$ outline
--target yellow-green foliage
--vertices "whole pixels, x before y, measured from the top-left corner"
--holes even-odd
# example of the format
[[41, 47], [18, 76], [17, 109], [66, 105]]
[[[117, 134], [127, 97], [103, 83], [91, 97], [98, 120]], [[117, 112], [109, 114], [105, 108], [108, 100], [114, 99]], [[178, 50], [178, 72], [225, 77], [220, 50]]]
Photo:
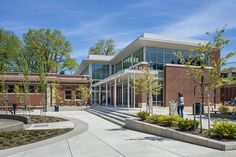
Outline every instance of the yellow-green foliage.
[[230, 111], [230, 108], [229, 107], [224, 105], [220, 105], [218, 108], [220, 112], [225, 113]]
[[88, 100], [89, 92], [89, 88], [83, 85], [82, 85], [78, 87], [77, 90], [77, 97], [78, 97], [82, 100], [86, 102], [87, 98]]
[[[194, 120], [188, 119], [186, 119], [180, 118], [178, 122], [178, 125], [177, 125], [180, 130], [183, 131], [190, 131], [194, 130]], [[199, 121], [196, 121], [196, 130], [199, 126]]]
[[151, 113], [149, 113], [145, 111], [141, 111], [137, 113], [137, 116], [142, 120], [146, 120], [150, 114]]
[[212, 133], [216, 136], [222, 138], [236, 138], [236, 124], [234, 123], [232, 123], [227, 120], [217, 119], [219, 120], [214, 121], [212, 125], [214, 127], [211, 130]]
[[152, 115], [148, 117], [147, 118], [148, 122], [158, 124], [162, 126], [171, 127], [171, 126], [175, 126], [178, 122], [178, 121], [180, 118], [179, 116], [175, 116], [163, 115], [159, 115], [155, 114], [153, 115]]

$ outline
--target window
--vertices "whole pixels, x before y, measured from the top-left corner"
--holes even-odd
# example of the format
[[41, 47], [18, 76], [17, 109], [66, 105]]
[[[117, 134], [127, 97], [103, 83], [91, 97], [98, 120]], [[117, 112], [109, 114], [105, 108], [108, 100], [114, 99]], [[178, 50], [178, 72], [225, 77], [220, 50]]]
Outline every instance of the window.
[[133, 54], [133, 65], [138, 63], [144, 61], [143, 54], [143, 48], [140, 49]]
[[116, 73], [122, 70], [123, 69], [122, 66], [122, 61], [121, 61], [117, 63], [115, 68], [116, 70], [115, 69]]
[[15, 85], [8, 85], [8, 93], [14, 93], [14, 91]]
[[129, 68], [132, 64], [132, 56], [129, 56], [123, 60], [123, 69]]
[[89, 75], [89, 66], [86, 66], [86, 67], [82, 72], [81, 74], [84, 75]]
[[159, 70], [163, 70], [163, 49], [162, 48], [158, 48], [157, 51], [157, 69]]
[[109, 76], [109, 65], [107, 64], [93, 64], [92, 67], [92, 78], [95, 79], [103, 79]]
[[35, 93], [35, 86], [34, 85], [30, 85], [29, 88], [29, 93]]
[[66, 87], [65, 92], [65, 99], [72, 99], [72, 92], [70, 87]]
[[163, 48], [165, 49], [163, 49], [164, 57], [164, 63], [171, 63], [171, 54], [170, 49]]

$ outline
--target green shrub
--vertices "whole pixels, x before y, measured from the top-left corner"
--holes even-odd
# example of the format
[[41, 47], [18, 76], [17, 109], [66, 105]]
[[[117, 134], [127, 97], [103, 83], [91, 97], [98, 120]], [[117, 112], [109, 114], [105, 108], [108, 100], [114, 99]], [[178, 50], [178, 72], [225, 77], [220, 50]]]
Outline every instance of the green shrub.
[[217, 119], [219, 120], [214, 121], [212, 125], [214, 127], [211, 130], [212, 133], [216, 136], [222, 138], [236, 138], [236, 124], [232, 123], [227, 120]]
[[147, 117], [147, 121], [150, 123], [157, 123], [155, 124], [159, 123], [159, 118], [161, 115], [154, 114], [154, 115], [149, 116]]
[[[186, 119], [180, 118], [178, 122], [178, 125], [177, 125], [180, 130], [183, 131], [190, 131], [194, 130], [194, 120], [188, 119]], [[196, 121], [196, 128], [200, 127], [199, 126], [199, 121]]]
[[137, 115], [142, 121], [147, 119], [147, 118], [150, 114], [150, 113], [143, 111], [141, 111], [137, 113]]
[[164, 115], [160, 115], [158, 119], [157, 118], [157, 123], [163, 126], [170, 127], [175, 125], [179, 122], [177, 121], [181, 118], [178, 116], [174, 116]]
[[220, 112], [225, 113], [230, 111], [230, 108], [228, 106], [220, 105], [218, 108]]

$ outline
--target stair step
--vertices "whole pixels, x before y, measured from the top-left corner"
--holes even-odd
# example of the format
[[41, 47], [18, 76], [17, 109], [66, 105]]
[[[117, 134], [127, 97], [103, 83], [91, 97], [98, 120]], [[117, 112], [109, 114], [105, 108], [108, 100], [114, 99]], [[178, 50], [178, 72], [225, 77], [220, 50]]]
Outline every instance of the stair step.
[[122, 114], [124, 113], [119, 113], [115, 111], [103, 109], [97, 108], [94, 110], [97, 110], [111, 114], [124, 118], [132, 118], [133, 116]]
[[126, 124], [124, 122], [117, 120], [106, 115], [102, 114], [90, 109], [86, 109], [86, 111], [95, 115], [102, 118], [107, 120], [120, 126], [122, 127]]
[[100, 107], [93, 107], [96, 109], [101, 109], [109, 111], [111, 111], [125, 115], [132, 117], [135, 117], [136, 119], [137, 115], [136, 114], [124, 112], [116, 110], [108, 109], [107, 109]]
[[125, 122], [125, 119], [116, 115], [103, 111], [98, 110], [94, 109], [91, 109], [94, 111], [107, 116], [111, 118], [113, 118], [120, 121]]

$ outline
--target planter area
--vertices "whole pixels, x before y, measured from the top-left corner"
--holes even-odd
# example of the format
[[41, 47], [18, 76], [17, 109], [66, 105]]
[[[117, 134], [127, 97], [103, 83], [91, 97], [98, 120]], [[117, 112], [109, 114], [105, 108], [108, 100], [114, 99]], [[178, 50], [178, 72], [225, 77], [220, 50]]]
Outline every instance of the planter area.
[[[236, 115], [235, 114], [227, 113], [229, 114], [225, 113], [210, 113], [211, 118], [212, 117], [221, 118], [225, 118], [229, 119], [236, 120]], [[207, 114], [206, 113], [206, 115], [207, 115]]]
[[175, 130], [171, 128], [159, 126], [157, 125], [144, 122], [137, 119], [131, 118], [133, 119], [126, 119], [125, 122], [125, 128], [131, 129], [137, 131], [160, 136], [168, 138], [186, 142], [203, 146], [216, 149], [225, 151], [232, 150], [236, 150], [236, 141], [232, 141], [226, 142], [216, 140], [200, 136], [191, 134], [186, 132], [181, 132], [177, 130]]

